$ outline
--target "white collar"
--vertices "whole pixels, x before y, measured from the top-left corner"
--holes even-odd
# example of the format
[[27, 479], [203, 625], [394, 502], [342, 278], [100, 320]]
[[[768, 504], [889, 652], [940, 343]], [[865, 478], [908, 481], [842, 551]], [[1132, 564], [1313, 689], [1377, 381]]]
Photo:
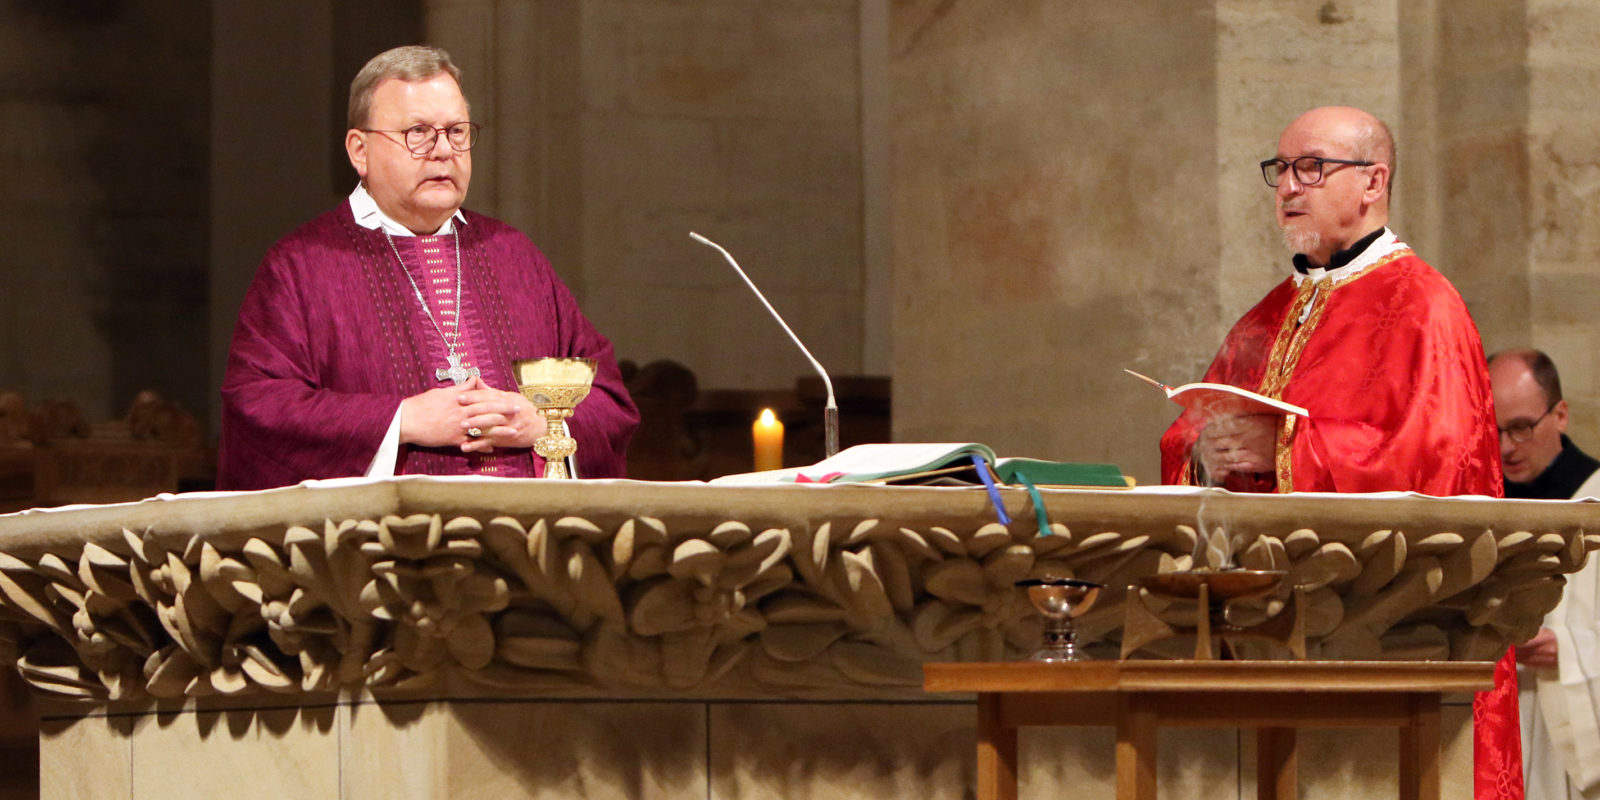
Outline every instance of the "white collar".
[[1359, 275], [1366, 269], [1392, 253], [1409, 248], [1390, 230], [1385, 228], [1383, 234], [1347, 264], [1331, 270], [1312, 266], [1305, 274], [1295, 271], [1294, 276], [1297, 286], [1305, 281], [1322, 282], [1336, 284]]
[[[362, 183], [358, 183], [348, 198], [352, 213], [358, 225], [369, 229], [386, 231], [395, 236], [415, 236], [413, 232], [384, 213]], [[446, 235], [453, 232], [453, 222], [459, 220], [464, 226], [468, 222], [458, 208], [451, 218], [448, 218], [434, 235]]]

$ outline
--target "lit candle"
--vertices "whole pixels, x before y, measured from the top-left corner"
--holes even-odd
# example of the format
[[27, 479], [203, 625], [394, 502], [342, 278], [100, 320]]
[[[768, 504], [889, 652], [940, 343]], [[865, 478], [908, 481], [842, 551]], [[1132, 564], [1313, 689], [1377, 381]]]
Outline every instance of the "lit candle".
[[754, 451], [754, 470], [761, 471], [780, 469], [783, 463], [783, 441], [784, 427], [782, 422], [778, 420], [771, 408], [761, 410], [761, 414], [752, 427]]

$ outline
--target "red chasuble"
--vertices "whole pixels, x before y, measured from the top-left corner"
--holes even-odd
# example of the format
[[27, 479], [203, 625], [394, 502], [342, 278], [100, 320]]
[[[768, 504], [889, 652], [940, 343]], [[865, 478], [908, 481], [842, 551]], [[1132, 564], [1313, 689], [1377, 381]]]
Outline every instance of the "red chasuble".
[[[421, 287], [444, 280], [451, 300], [434, 311], [459, 326], [463, 353], [490, 387], [516, 392], [512, 360], [549, 356], [596, 358], [600, 363], [592, 391], [568, 421], [582, 477], [619, 477], [625, 473], [625, 448], [638, 421], [608, 341], [594, 329], [544, 257], [522, 233], [492, 218], [465, 211], [466, 224], [460, 224], [461, 297], [454, 298], [455, 244], [452, 237], [397, 237], [396, 247], [411, 257], [403, 268], [382, 232], [357, 225], [347, 202], [294, 231], [270, 249], [241, 307], [224, 379], [218, 486], [223, 489], [260, 489], [294, 484], [306, 479], [358, 476], [366, 472], [403, 398], [449, 384], [434, 373], [446, 365], [446, 347], [437, 328], [422, 310], [406, 269]], [[395, 474], [478, 474], [527, 477], [542, 474], [542, 459], [525, 449], [470, 456], [453, 447], [429, 448], [401, 445]]]
[[[1501, 497], [1501, 467], [1491, 390], [1479, 334], [1461, 298], [1448, 281], [1387, 232], [1349, 265], [1317, 280], [1297, 274], [1279, 285], [1235, 324], [1203, 380], [1246, 388], [1306, 408], [1309, 418], [1287, 417], [1279, 425], [1275, 472], [1248, 477], [1230, 474], [1222, 486], [1238, 492], [1367, 492], [1403, 490], [1438, 496], [1470, 494]], [[1474, 698], [1475, 792], [1477, 798], [1521, 798], [1522, 792], [1515, 671], [1509, 650], [1496, 667], [1496, 688]], [[1161, 441], [1163, 482], [1195, 485], [1201, 475], [1192, 450], [1206, 419], [1187, 411], [1168, 430]]]

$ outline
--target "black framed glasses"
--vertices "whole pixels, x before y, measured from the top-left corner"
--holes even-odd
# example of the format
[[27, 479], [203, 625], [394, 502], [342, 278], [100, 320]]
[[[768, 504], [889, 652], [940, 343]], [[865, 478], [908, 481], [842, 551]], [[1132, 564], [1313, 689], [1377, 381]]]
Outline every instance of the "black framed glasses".
[[1557, 403], [1552, 403], [1543, 414], [1531, 421], [1524, 419], [1513, 421], [1509, 426], [1497, 428], [1500, 435], [1510, 437], [1513, 442], [1524, 443], [1531, 439], [1536, 428], [1553, 410]]
[[418, 124], [402, 130], [359, 129], [364, 132], [373, 133], [393, 134], [401, 136], [405, 147], [415, 155], [428, 155], [434, 148], [441, 133], [454, 150], [463, 152], [472, 149], [476, 142], [482, 125], [471, 122], [458, 122], [447, 126], [435, 126], [424, 124]]
[[1273, 158], [1259, 162], [1264, 180], [1271, 187], [1277, 188], [1283, 175], [1292, 168], [1295, 180], [1302, 186], [1315, 186], [1323, 180], [1325, 173], [1324, 164], [1360, 166], [1374, 166], [1375, 162], [1360, 160], [1335, 159], [1312, 156], [1302, 156], [1291, 159]]

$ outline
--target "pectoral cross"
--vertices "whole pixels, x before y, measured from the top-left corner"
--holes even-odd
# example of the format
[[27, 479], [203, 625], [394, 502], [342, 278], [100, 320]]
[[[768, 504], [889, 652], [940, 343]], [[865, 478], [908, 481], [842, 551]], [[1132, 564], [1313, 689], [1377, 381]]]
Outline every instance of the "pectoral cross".
[[462, 362], [462, 357], [452, 349], [447, 355], [448, 368], [438, 368], [435, 372], [437, 380], [442, 381], [447, 379], [456, 385], [464, 384], [469, 378], [480, 376], [480, 370], [476, 367], [463, 367]]

